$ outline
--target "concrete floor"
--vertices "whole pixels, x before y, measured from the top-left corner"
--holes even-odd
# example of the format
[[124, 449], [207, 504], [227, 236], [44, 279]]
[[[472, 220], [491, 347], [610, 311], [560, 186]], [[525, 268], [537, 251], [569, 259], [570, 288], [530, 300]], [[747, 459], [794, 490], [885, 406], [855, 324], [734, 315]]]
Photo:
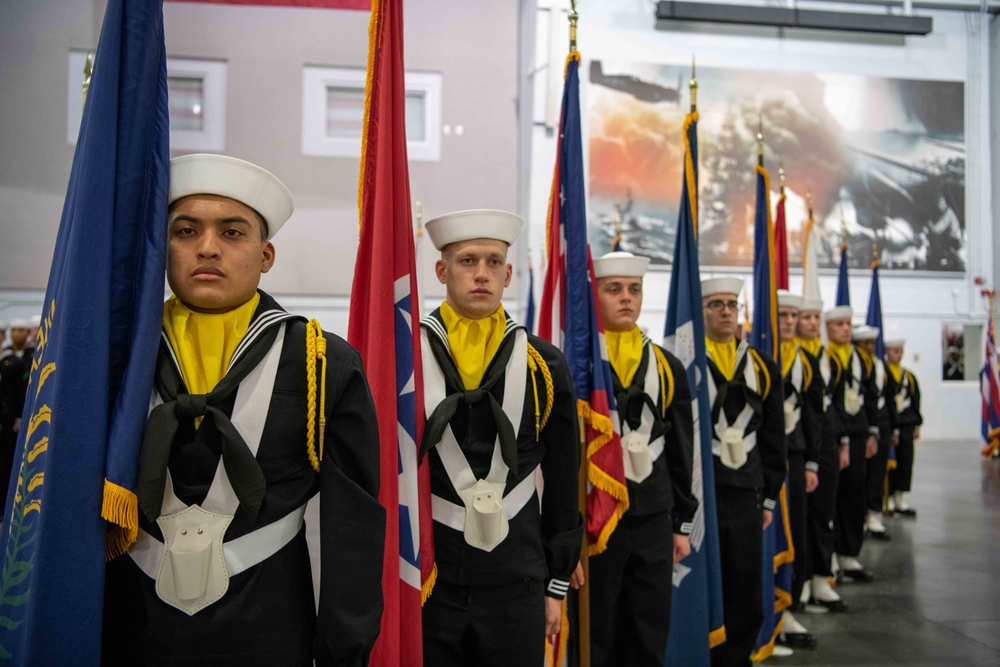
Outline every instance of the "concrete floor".
[[859, 667], [890, 665], [1000, 665], [1000, 461], [982, 459], [979, 443], [917, 442], [913, 490], [906, 501], [919, 511], [916, 520], [897, 517], [886, 521], [892, 541], [866, 540], [859, 559], [877, 579], [869, 584], [849, 583], [837, 587], [848, 606], [847, 613], [818, 615], [803, 613], [796, 616], [820, 641], [816, 650], [796, 650], [793, 656], [767, 659], [764, 665], [849, 665]]

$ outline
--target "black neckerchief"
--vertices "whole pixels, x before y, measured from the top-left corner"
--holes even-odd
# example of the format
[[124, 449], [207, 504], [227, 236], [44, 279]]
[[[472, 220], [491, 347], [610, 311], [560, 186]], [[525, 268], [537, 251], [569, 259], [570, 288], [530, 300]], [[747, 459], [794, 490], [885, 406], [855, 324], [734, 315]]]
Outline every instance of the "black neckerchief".
[[148, 418], [140, 463], [137, 490], [139, 506], [150, 521], [154, 521], [160, 516], [170, 453], [180, 419], [211, 418], [223, 441], [222, 461], [240, 505], [252, 518], [256, 518], [263, 498], [265, 481], [258, 462], [227, 414], [219, 408], [258, 365], [272, 348], [279, 330], [276, 324], [294, 317], [284, 312], [266, 293], [261, 293], [261, 299], [244, 339], [238, 346], [228, 371], [209, 394], [192, 394], [187, 391], [165, 336], [159, 350], [154, 381], [163, 403], [152, 410]]
[[712, 417], [713, 425], [718, 422], [720, 412], [724, 407], [731, 388], [742, 392], [745, 401], [757, 417], [761, 417], [763, 413], [763, 398], [749, 387], [743, 379], [747, 363], [751, 363], [751, 349], [748, 345], [746, 352], [736, 366], [732, 379], [726, 379], [713, 360], [709, 359], [708, 369], [712, 376], [716, 386], [717, 394], [716, 399], [712, 407]]
[[[471, 390], [466, 390], [449, 349], [446, 336], [447, 331], [440, 316], [440, 309], [436, 309], [424, 321], [431, 349], [445, 379], [447, 395], [427, 418], [418, 454], [418, 462], [422, 460], [425, 454], [441, 440], [445, 430], [461, 404], [474, 405], [485, 399], [488, 400], [495, 423], [500, 444], [502, 459], [513, 473], [517, 475], [517, 447], [516, 432], [502, 406], [491, 393], [491, 389], [504, 377], [514, 346], [515, 336], [511, 335], [519, 326], [508, 320], [504, 337], [486, 370], [478, 388]], [[441, 338], [441, 332], [445, 332], [445, 339]]]

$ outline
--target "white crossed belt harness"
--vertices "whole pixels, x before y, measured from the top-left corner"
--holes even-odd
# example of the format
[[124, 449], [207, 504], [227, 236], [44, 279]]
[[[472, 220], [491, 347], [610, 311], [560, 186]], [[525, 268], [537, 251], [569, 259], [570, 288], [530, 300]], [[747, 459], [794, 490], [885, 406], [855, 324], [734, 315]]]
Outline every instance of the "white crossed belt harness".
[[[536, 493], [536, 487], [541, 485], [541, 471], [539, 465], [504, 496], [509, 468], [503, 460], [498, 436], [495, 442], [489, 471], [485, 479], [477, 479], [449, 424], [435, 447], [452, 485], [466, 505], [459, 505], [437, 495], [432, 495], [432, 514], [434, 521], [463, 532], [466, 541], [469, 545], [489, 552], [502, 542], [509, 532], [509, 520], [516, 516]], [[504, 381], [503, 411], [509, 418], [517, 433], [523, 413], [527, 372], [527, 336], [523, 329], [517, 329], [511, 335], [515, 336], [514, 347], [505, 372]], [[447, 395], [444, 374], [435, 359], [426, 330], [421, 330], [421, 337], [424, 371], [425, 412], [430, 415]]]
[[[161, 514], [157, 521], [166, 542], [160, 541], [142, 529], [128, 554], [146, 575], [156, 580], [156, 593], [165, 602], [191, 616], [222, 598], [228, 589], [229, 579], [274, 555], [297, 535], [302, 526], [305, 504], [280, 519], [231, 541], [224, 541], [224, 535], [236, 512], [239, 503], [220, 457], [210, 489], [202, 503], [188, 506], [176, 496], [168, 469]], [[276, 341], [261, 363], [247, 376], [238, 389], [231, 420], [255, 457], [258, 450], [267, 415], [284, 339], [285, 324], [281, 324]], [[163, 401], [154, 390], [151, 409]]]

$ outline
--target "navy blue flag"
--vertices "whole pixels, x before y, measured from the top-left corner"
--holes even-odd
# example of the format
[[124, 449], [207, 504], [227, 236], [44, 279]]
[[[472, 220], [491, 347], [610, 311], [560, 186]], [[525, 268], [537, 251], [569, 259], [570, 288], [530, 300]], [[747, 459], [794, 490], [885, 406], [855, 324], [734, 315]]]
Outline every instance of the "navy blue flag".
[[[775, 251], [775, 232], [770, 213], [769, 174], [762, 166], [754, 166], [757, 177], [757, 194], [755, 224], [754, 265], [754, 310], [750, 344], [758, 353], [773, 360], [780, 370], [782, 366], [778, 339]], [[791, 604], [792, 551], [786, 497], [787, 484], [783, 484], [779, 496], [779, 504], [773, 512], [773, 519], [763, 536], [762, 581], [763, 621], [757, 643], [758, 649], [752, 660], [762, 661], [771, 655], [776, 637], [781, 630], [782, 611]], [[771, 390], [780, 390], [780, 382]]]
[[691, 552], [684, 560], [674, 565], [671, 624], [665, 665], [711, 665], [709, 649], [724, 642], [726, 638], [723, 615], [722, 587], [711, 433], [711, 407], [708, 394], [705, 338], [697, 240], [697, 194], [698, 190], [697, 159], [697, 111], [693, 111], [685, 119], [685, 165], [663, 344], [684, 364], [692, 397], [694, 422], [692, 490], [699, 502], [690, 536]]
[[879, 262], [876, 260], [872, 265], [872, 279], [868, 309], [866, 317], [866, 325], [878, 328], [878, 335], [876, 341], [876, 355], [878, 360], [883, 360], [885, 356], [885, 351], [883, 331], [883, 323], [878, 272]]
[[755, 223], [754, 228], [754, 262], [753, 266], [754, 306], [750, 345], [762, 355], [770, 358], [780, 364], [779, 355], [777, 315], [776, 279], [774, 260], [775, 254], [774, 231], [770, 211], [769, 174], [762, 166], [754, 166], [757, 175]]
[[124, 552], [135, 535], [138, 517], [134, 491], [162, 321], [169, 166], [166, 63], [161, 2], [108, 1], [59, 229], [17, 447], [2, 531], [3, 566], [0, 581], [0, 662], [15, 665], [96, 665], [100, 663], [105, 559]]
[[848, 276], [847, 253], [847, 246], [846, 242], [841, 245], [840, 259], [835, 306], [839, 306], [850, 305], [849, 283]]

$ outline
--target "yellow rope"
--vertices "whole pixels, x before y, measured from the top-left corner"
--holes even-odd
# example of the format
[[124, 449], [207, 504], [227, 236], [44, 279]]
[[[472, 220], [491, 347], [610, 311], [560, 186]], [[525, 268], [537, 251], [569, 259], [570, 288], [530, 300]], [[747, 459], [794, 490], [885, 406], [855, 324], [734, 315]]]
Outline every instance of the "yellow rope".
[[748, 350], [751, 355], [755, 368], [761, 376], [763, 376], [765, 383], [765, 387], [762, 393], [762, 400], [766, 400], [769, 394], [771, 387], [771, 377], [758, 353], [752, 348], [748, 348]]
[[695, 167], [689, 137], [689, 131], [691, 124], [698, 121], [699, 115], [698, 111], [693, 111], [685, 117], [683, 128], [683, 138], [685, 150], [685, 179], [687, 184], [689, 203], [692, 220], [694, 237], [697, 241], [698, 232], [697, 189], [695, 183]]
[[[540, 370], [545, 381], [546, 393], [546, 407], [542, 415], [540, 425], [537, 426], [538, 431], [544, 428], [551, 414], [554, 400], [554, 395], [553, 380], [549, 369], [544, 359], [538, 351], [532, 345], [528, 344], [527, 348], [528, 354], [528, 362], [529, 368], [532, 372], [532, 381], [535, 382], [534, 373], [536, 370]], [[536, 411], [536, 421], [537, 417], [539, 404], [536, 387], [535, 399]]]
[[813, 374], [812, 368], [802, 348], [798, 348], [798, 353], [802, 362], [803, 372], [803, 391], [807, 391], [811, 385]]
[[[306, 325], [307, 406], [307, 452], [311, 465], [315, 471], [319, 473], [323, 452], [326, 420], [325, 415], [325, 399], [327, 360], [326, 355], [326, 341], [323, 335], [321, 327], [317, 320], [312, 320]], [[317, 399], [316, 363], [317, 359], [321, 359], [321, 368], [319, 396], [319, 429], [317, 423], [316, 407]], [[319, 434], [318, 439], [318, 453], [317, 455], [316, 436], [317, 430]]]
[[378, 49], [382, 31], [382, 9], [380, 0], [372, 0], [371, 5], [369, 26], [368, 30], [369, 44], [365, 92], [365, 103], [363, 119], [363, 131], [359, 173], [358, 194], [359, 234], [363, 219], [363, 198], [365, 190], [365, 181], [369, 134], [368, 130], [373, 102], [372, 97], [375, 53]]
[[657, 360], [658, 370], [661, 381], [661, 393], [662, 403], [661, 418], [665, 417], [666, 411], [671, 404], [674, 396], [675, 380], [670, 366], [659, 347], [652, 345]]

